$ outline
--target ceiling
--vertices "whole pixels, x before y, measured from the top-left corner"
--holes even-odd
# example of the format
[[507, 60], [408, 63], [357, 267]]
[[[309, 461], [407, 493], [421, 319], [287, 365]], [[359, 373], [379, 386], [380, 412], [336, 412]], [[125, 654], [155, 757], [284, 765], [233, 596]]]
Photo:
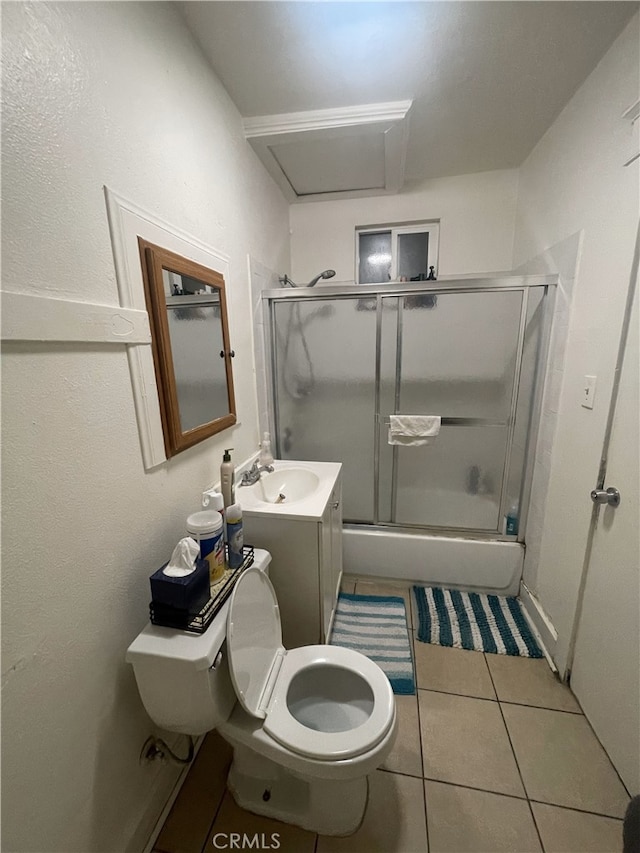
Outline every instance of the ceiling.
[[[376, 136], [358, 143], [354, 128], [338, 133], [329, 121], [324, 134], [316, 128], [310, 136], [286, 136], [291, 129], [280, 114], [412, 101], [405, 134], [406, 156], [399, 150], [406, 184], [432, 178], [519, 166], [639, 7], [637, 2], [489, 2], [252, 2], [236, 0], [230, 2], [189, 2], [179, 4], [190, 28], [243, 117], [277, 117], [282, 136], [271, 136], [254, 146], [277, 180], [287, 168], [295, 170], [295, 179], [280, 181], [292, 200], [322, 198], [334, 191], [358, 196], [384, 187], [384, 152], [380, 143], [387, 131], [378, 123]], [[344, 176], [356, 172], [352, 188]], [[369, 165], [357, 164], [359, 150]], [[399, 187], [388, 182], [387, 191], [397, 191]]]

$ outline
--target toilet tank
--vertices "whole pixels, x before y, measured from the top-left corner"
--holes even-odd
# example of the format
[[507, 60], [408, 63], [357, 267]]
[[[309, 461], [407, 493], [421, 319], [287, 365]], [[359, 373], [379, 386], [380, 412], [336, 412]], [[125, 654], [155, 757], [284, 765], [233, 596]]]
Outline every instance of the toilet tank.
[[[151, 625], [147, 625], [126, 651], [126, 661], [132, 665], [143, 704], [152, 720], [162, 729], [193, 735], [199, 735], [211, 730], [227, 720], [236, 702], [236, 697], [229, 673], [226, 645], [226, 625], [229, 603], [227, 600], [206, 631], [202, 635]], [[254, 563], [267, 572], [271, 557], [267, 551], [256, 549]]]

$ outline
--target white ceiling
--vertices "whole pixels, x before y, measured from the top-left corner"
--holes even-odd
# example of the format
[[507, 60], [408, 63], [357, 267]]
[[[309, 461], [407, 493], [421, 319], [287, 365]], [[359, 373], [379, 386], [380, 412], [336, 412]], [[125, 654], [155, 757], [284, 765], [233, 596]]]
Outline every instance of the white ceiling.
[[[430, 178], [519, 166], [640, 5], [635, 2], [526, 2], [292, 2], [216, 2], [179, 3], [194, 35], [244, 118], [412, 99], [405, 177], [410, 183]], [[333, 163], [338, 182], [344, 183], [355, 153], [352, 146], [333, 143], [333, 153], [312, 142], [288, 151], [282, 146], [278, 156], [288, 160], [296, 175], [303, 176], [305, 158]], [[338, 189], [328, 176], [322, 192]], [[359, 167], [357, 181], [364, 186], [368, 180]], [[380, 174], [368, 176], [372, 186], [381, 180]]]

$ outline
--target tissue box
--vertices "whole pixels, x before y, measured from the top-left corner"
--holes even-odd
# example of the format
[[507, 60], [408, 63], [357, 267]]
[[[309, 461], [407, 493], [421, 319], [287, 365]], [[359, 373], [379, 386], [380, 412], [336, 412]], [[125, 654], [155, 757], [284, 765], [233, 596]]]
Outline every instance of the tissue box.
[[196, 568], [194, 572], [183, 577], [171, 577], [164, 574], [164, 568], [169, 564], [166, 563], [150, 576], [151, 595], [154, 603], [165, 605], [193, 614], [198, 613], [210, 598], [209, 564], [207, 560], [198, 559], [196, 563]]

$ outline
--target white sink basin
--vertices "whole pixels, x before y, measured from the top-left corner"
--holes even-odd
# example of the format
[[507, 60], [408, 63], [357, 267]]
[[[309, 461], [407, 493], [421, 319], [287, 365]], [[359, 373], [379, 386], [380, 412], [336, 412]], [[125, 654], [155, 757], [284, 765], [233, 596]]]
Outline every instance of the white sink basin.
[[320, 479], [315, 472], [302, 468], [292, 467], [275, 470], [270, 473], [262, 474], [260, 479], [253, 488], [257, 487], [261, 498], [264, 502], [276, 504], [291, 503], [311, 496], [318, 488]]
[[240, 503], [244, 513], [251, 515], [278, 517], [284, 516], [301, 519], [321, 519], [341, 467], [340, 463], [334, 463], [303, 461], [275, 460], [273, 472], [263, 473], [258, 481], [250, 486], [237, 486], [236, 491], [236, 500]]

